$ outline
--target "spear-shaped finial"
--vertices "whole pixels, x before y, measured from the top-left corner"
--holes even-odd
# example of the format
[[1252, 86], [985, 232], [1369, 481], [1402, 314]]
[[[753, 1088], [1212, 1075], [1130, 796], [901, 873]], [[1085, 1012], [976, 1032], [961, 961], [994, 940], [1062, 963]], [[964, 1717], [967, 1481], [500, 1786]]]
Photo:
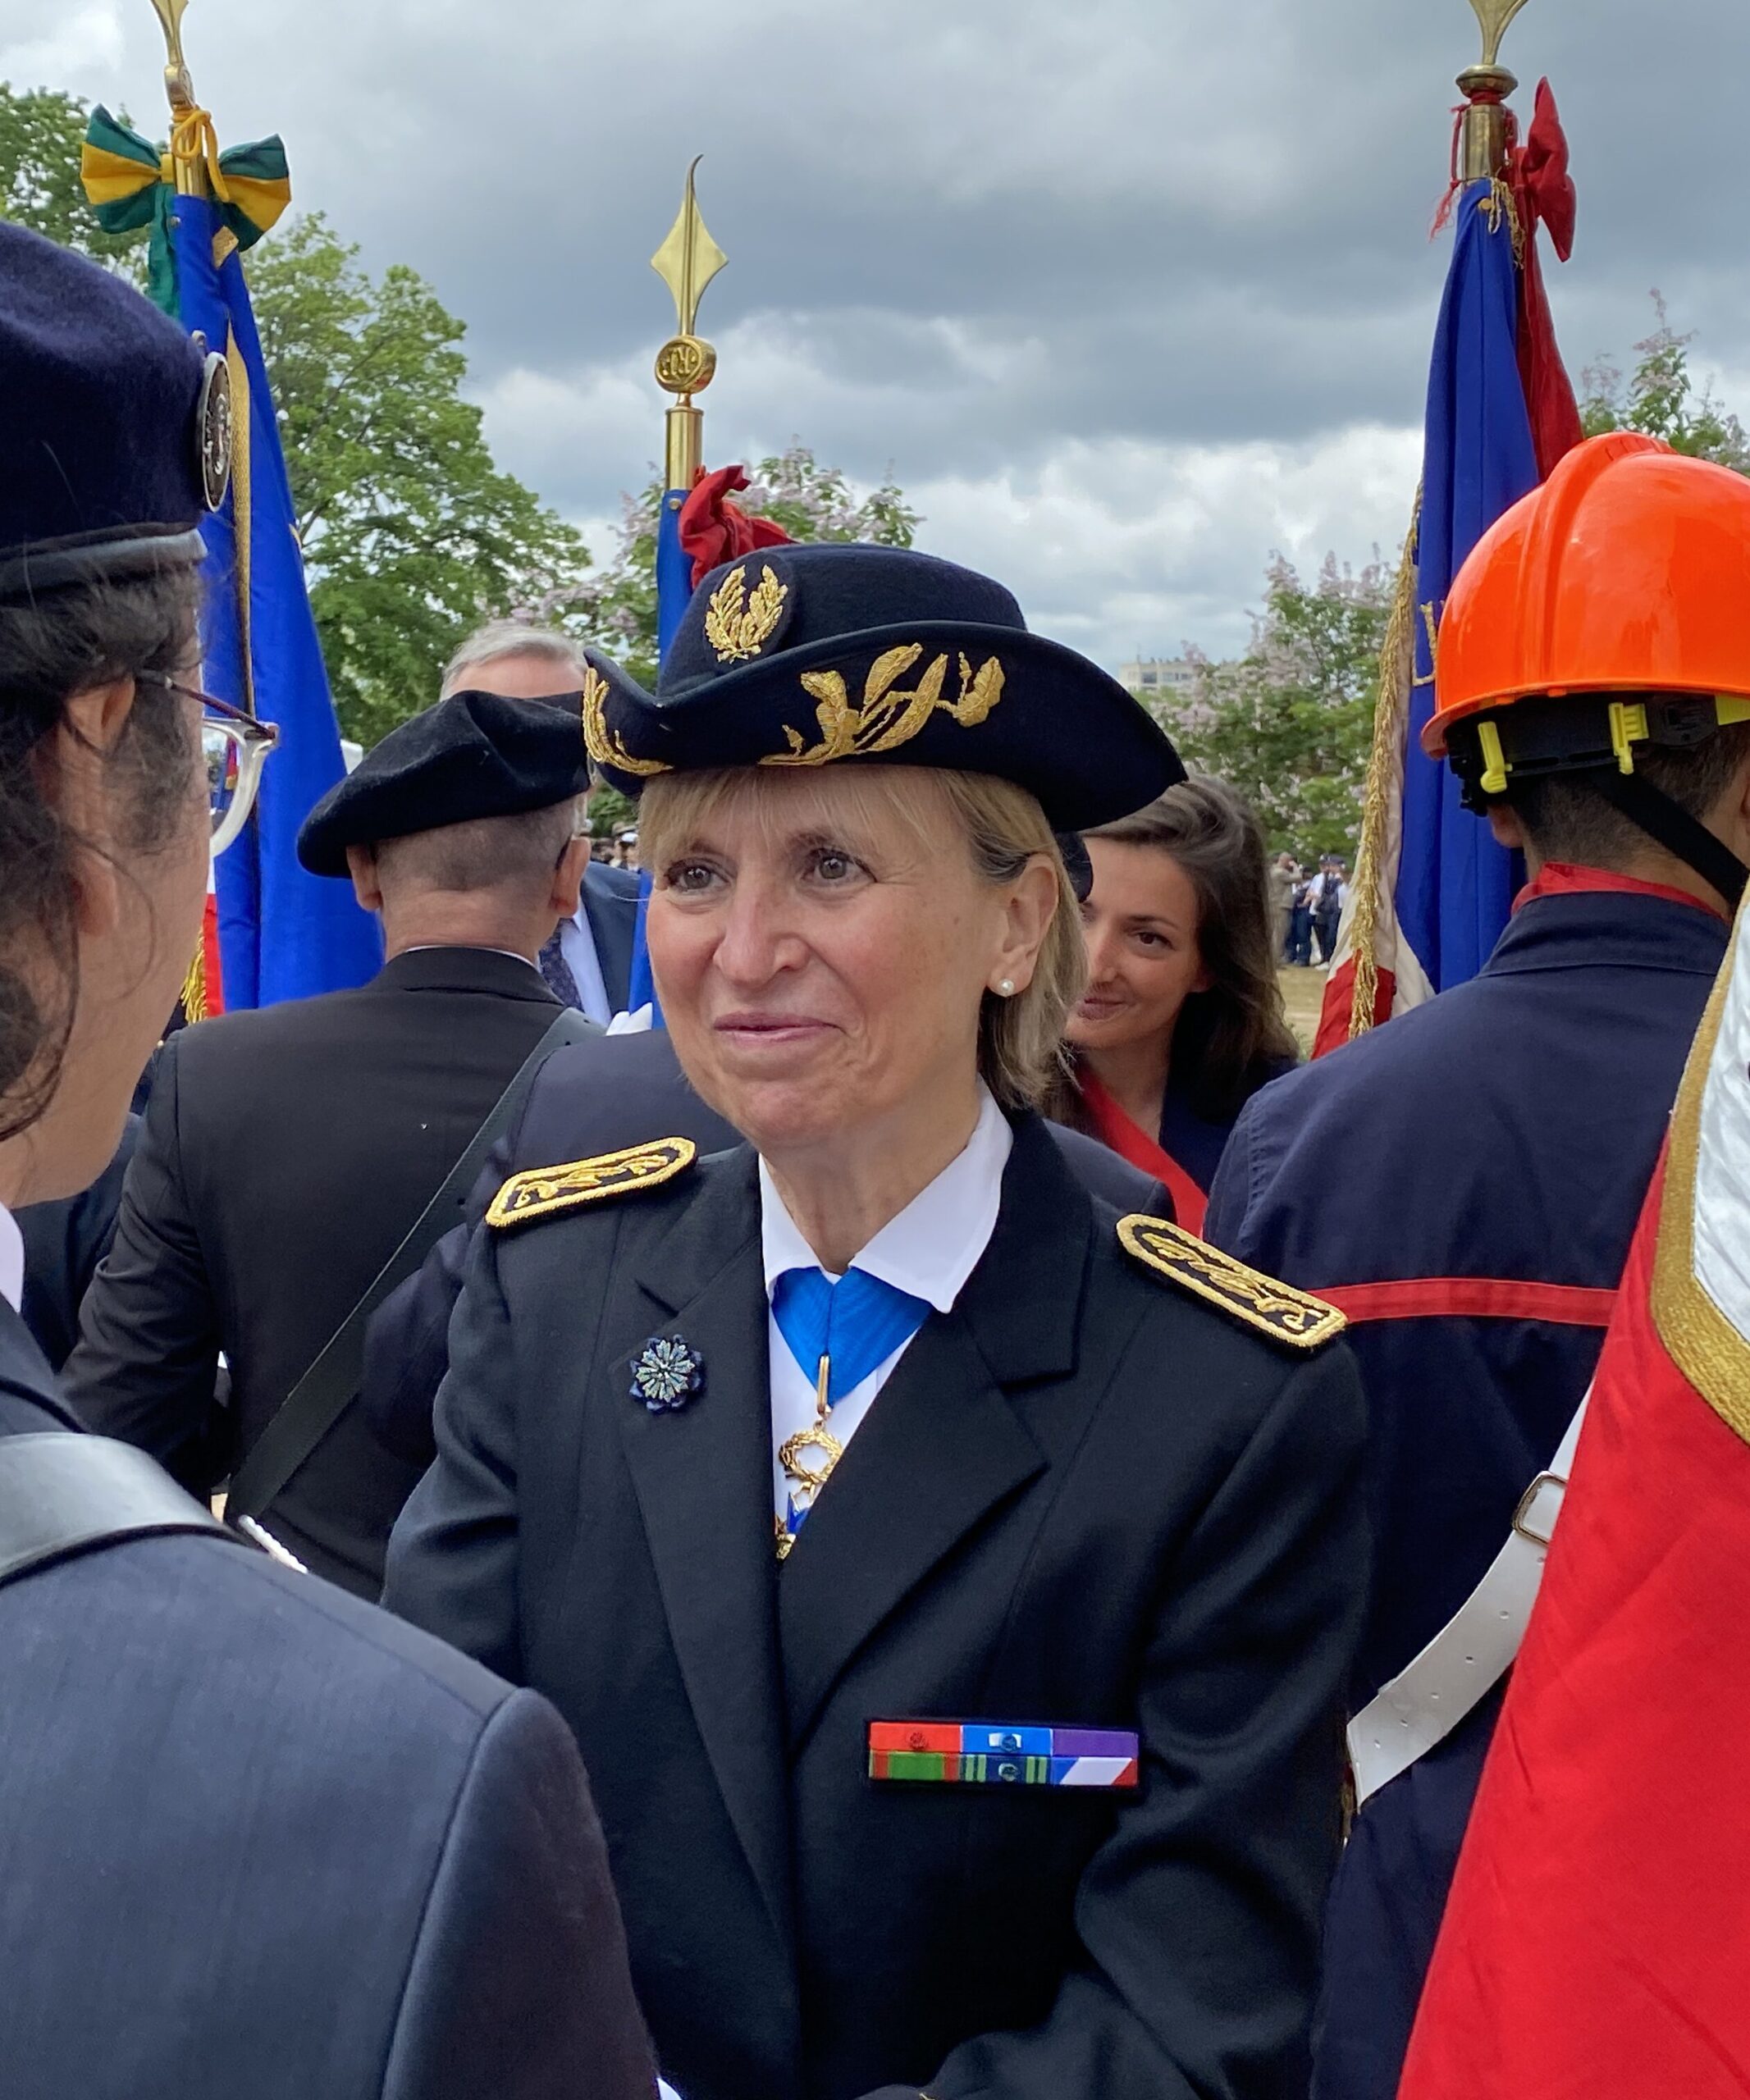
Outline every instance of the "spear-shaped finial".
[[1483, 33], [1483, 66], [1494, 68], [1498, 62], [1500, 44], [1507, 26], [1526, 3], [1526, 0], [1470, 0]]
[[697, 201], [694, 182], [699, 159], [696, 158], [688, 171], [682, 205], [669, 232], [651, 260], [651, 267], [669, 286], [675, 303], [677, 333], [657, 353], [655, 374], [660, 386], [679, 398], [668, 413], [666, 485], [671, 490], [690, 489], [700, 465], [701, 413], [692, 404], [692, 396], [709, 384], [717, 364], [714, 348], [694, 332], [701, 293], [729, 259], [706, 231]]
[[1464, 180], [1498, 178], [1506, 168], [1507, 154], [1506, 98], [1519, 84], [1514, 74], [1499, 63], [1500, 46], [1507, 27], [1526, 3], [1526, 0], [1470, 0], [1483, 32], [1483, 47], [1481, 62], [1458, 75], [1457, 84], [1468, 99], [1463, 124], [1458, 172]]
[[181, 39], [181, 24], [189, 0], [150, 0], [162, 30], [167, 52], [164, 78], [167, 94], [173, 115], [194, 106], [192, 83], [185, 62]]

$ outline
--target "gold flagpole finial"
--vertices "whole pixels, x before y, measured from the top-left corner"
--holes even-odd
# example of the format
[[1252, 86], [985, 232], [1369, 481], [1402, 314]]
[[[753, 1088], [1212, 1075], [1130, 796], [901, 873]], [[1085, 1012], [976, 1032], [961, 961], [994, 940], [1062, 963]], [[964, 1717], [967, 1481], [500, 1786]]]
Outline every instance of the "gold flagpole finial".
[[167, 98], [173, 116], [194, 106], [192, 83], [185, 57], [181, 38], [181, 23], [190, 0], [150, 0], [163, 32], [167, 51], [164, 79]]
[[1469, 103], [1464, 116], [1458, 172], [1464, 180], [1500, 178], [1506, 169], [1507, 155], [1506, 98], [1519, 84], [1514, 74], [1499, 63], [1500, 47], [1506, 29], [1526, 3], [1526, 0], [1470, 0], [1483, 33], [1482, 60], [1458, 75], [1457, 84]]
[[670, 490], [690, 488], [701, 463], [702, 413], [693, 404], [692, 396], [709, 384], [717, 366], [715, 349], [695, 333], [698, 306], [703, 292], [729, 259], [706, 230], [696, 199], [695, 180], [698, 157], [688, 170], [683, 202], [672, 228], [651, 259], [651, 267], [669, 287], [675, 302], [676, 333], [659, 350], [655, 366], [658, 384], [678, 399], [667, 413], [666, 485]]
[[1526, 0], [1470, 0], [1483, 34], [1483, 51], [1481, 62], [1485, 67], [1494, 68], [1498, 63], [1500, 45], [1506, 28], [1526, 3]]

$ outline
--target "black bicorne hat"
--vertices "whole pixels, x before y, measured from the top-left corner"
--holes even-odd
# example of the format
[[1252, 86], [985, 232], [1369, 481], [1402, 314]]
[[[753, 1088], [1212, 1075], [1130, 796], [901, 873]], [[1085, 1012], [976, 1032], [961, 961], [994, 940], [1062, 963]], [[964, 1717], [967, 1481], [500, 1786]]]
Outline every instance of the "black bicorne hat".
[[62, 586], [199, 564], [203, 551], [199, 523], [224, 497], [231, 458], [231, 401], [226, 363], [118, 277], [26, 230], [0, 221], [0, 601], [26, 598]]
[[1031, 792], [1058, 830], [1081, 829], [1131, 814], [1186, 776], [1173, 746], [1138, 701], [1106, 673], [1071, 650], [1029, 632], [1013, 595], [980, 574], [912, 550], [844, 542], [765, 548], [711, 572], [698, 586], [665, 660], [655, 699], [598, 677], [585, 692], [584, 719], [591, 758], [608, 782], [631, 796], [663, 772], [755, 766], [804, 769], [840, 761], [924, 765], [1001, 776]]
[[310, 873], [331, 876], [347, 875], [346, 849], [484, 818], [514, 815], [553, 806], [586, 790], [589, 774], [580, 730], [581, 694], [558, 695], [538, 700], [511, 698], [485, 692], [467, 691], [451, 695], [391, 731], [311, 811], [298, 833], [298, 858]]

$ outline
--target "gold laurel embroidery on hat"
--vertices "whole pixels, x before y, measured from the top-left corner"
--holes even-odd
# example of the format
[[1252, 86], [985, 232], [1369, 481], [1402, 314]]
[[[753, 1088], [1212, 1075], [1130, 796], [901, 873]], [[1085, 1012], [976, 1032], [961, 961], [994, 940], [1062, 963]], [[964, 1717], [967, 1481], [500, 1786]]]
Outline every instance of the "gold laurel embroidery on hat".
[[975, 671], [964, 653], [959, 656], [960, 691], [956, 700], [942, 697], [948, 665], [946, 654], [935, 657], [912, 690], [898, 690], [896, 683], [923, 655], [923, 646], [912, 643], [886, 651], [870, 667], [860, 704], [852, 705], [843, 677], [838, 672], [804, 673], [800, 682], [819, 703], [816, 717], [821, 742], [810, 746], [800, 732], [786, 725], [788, 752], [768, 755], [759, 762], [766, 766], [816, 765], [852, 756], [874, 756], [893, 750], [916, 736], [936, 710], [942, 710], [962, 728], [976, 728], [985, 720], [1001, 699], [1006, 674], [998, 658], [988, 659]]
[[781, 582], [769, 566], [763, 567], [760, 582], [749, 594], [746, 586], [746, 564], [738, 564], [711, 596], [704, 618], [705, 633], [721, 663], [754, 660], [777, 628], [788, 594], [788, 587]]
[[609, 728], [605, 719], [605, 704], [609, 690], [606, 679], [591, 665], [585, 668], [580, 710], [586, 754], [593, 764], [610, 767], [636, 777], [650, 778], [674, 769], [665, 761], [637, 757], [628, 751], [619, 735]]

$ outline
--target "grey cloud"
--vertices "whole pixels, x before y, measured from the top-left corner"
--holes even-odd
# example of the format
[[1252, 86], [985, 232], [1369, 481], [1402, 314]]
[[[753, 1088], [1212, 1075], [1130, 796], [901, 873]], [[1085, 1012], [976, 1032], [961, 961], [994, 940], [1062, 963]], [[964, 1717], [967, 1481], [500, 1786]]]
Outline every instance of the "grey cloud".
[[[1106, 650], [1177, 646], [1180, 632], [1131, 632], [1145, 614], [1236, 636], [1269, 546], [1323, 535], [1355, 559], [1400, 530], [1401, 498], [1357, 472], [1343, 432], [1414, 426], [1446, 249], [1425, 236], [1444, 179], [1454, 73], [1476, 52], [1476, 26], [1461, 0], [651, 0], [615, 10], [564, 0], [256, 0], [246, 9], [194, 0], [187, 29], [198, 82], [228, 139], [281, 130], [302, 203], [327, 210], [373, 265], [411, 262], [468, 322], [475, 381], [506, 457], [569, 513], [606, 516], [658, 448], [660, 405], [647, 365], [670, 316], [647, 260], [672, 216], [686, 159], [702, 149], [701, 199], [733, 266], [710, 291], [701, 323], [723, 353], [707, 421], [712, 455], [798, 436], [865, 482], [886, 471], [938, 498], [930, 530], [1021, 564], [1060, 628]], [[1739, 220], [1741, 81], [1750, 69], [1750, 20], [1734, 1], [1533, 0], [1508, 35], [1524, 115], [1538, 74], [1551, 75], [1573, 143], [1582, 214], [1574, 262], [1550, 273], [1560, 331], [1574, 370], [1647, 332], [1647, 289], [1661, 285], [1707, 368], [1750, 372], [1750, 280]], [[75, 0], [63, 28], [43, 32], [39, 0], [0, 0], [0, 72], [22, 43], [65, 84], [153, 114], [158, 58], [145, 0]], [[1139, 534], [1151, 472], [1200, 490], [1197, 531]], [[1043, 561], [1024, 527], [1044, 507], [1071, 559]], [[1093, 477], [1081, 500], [1052, 509], [1049, 490]]]

